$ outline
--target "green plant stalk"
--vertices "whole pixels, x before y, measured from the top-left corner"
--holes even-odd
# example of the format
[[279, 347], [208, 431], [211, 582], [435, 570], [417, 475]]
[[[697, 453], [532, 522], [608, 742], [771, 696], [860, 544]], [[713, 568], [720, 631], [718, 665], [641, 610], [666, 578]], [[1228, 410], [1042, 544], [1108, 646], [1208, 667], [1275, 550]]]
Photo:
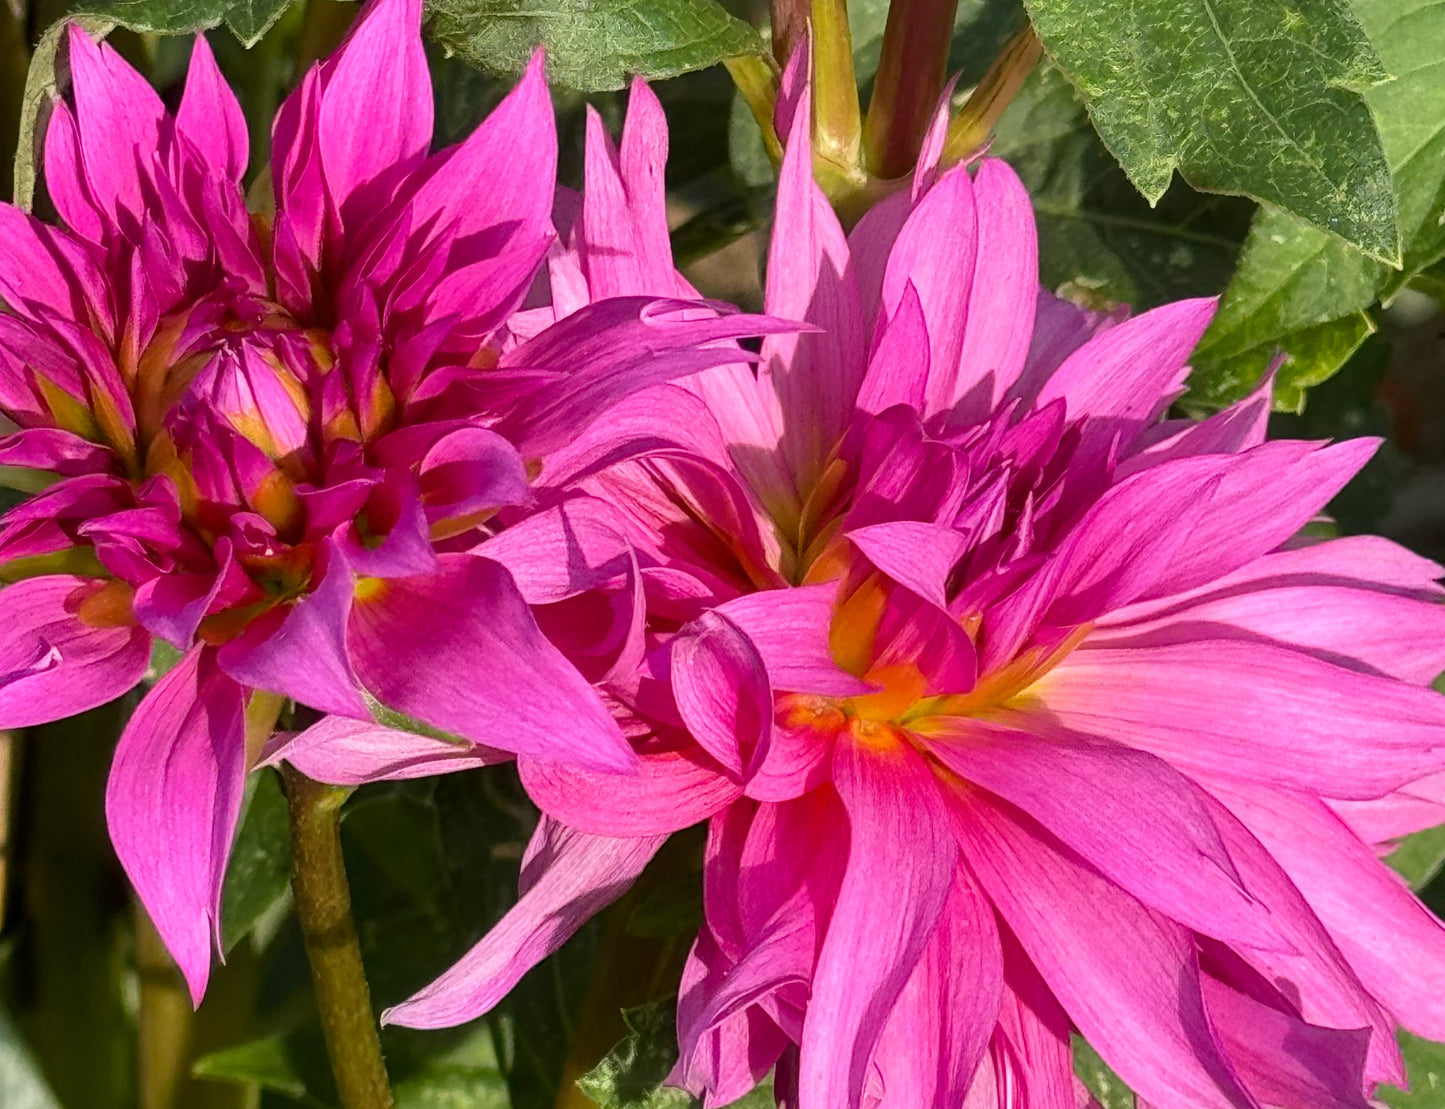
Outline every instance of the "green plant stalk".
[[984, 145], [999, 120], [1043, 55], [1043, 49], [1031, 27], [1026, 24], [1004, 47], [949, 127], [942, 160], [944, 165], [951, 165], [972, 155]]
[[863, 134], [865, 163], [871, 175], [886, 179], [902, 177], [913, 170], [931, 117], [945, 84], [948, 53], [959, 0], [893, 0], [889, 7], [879, 62]]
[[861, 177], [862, 122], [852, 53], [851, 32], [845, 0], [812, 0], [813, 108], [814, 159], [830, 162], [837, 172], [850, 177]]
[[136, 946], [135, 963], [139, 981], [138, 1044], [139, 1109], [171, 1109], [178, 1104], [177, 1095], [185, 1076], [189, 1057], [194, 1013], [182, 978], [144, 907], [137, 901], [134, 907]]
[[297, 913], [301, 925], [328, 1054], [343, 1109], [391, 1109], [393, 1103], [354, 924], [339, 835], [341, 806], [351, 790], [317, 783], [289, 765], [282, 766], [292, 837], [292, 885]]

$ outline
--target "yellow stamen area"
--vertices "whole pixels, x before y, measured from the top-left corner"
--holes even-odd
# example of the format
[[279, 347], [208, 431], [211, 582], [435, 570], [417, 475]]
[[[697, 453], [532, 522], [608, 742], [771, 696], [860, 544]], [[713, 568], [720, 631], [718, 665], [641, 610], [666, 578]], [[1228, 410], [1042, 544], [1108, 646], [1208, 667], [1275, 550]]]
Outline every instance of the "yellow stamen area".
[[934, 698], [920, 702], [909, 715], [919, 730], [926, 731], [928, 726], [921, 718], [949, 716], [978, 716], [997, 708], [1007, 707], [1037, 683], [1082, 641], [1093, 626], [1086, 624], [1075, 628], [1066, 639], [1049, 651], [1033, 650], [1024, 653], [1002, 668], [981, 677], [973, 690], [966, 694]]
[[128, 584], [118, 580], [110, 580], [82, 600], [76, 611], [81, 622], [91, 627], [100, 628], [128, 626], [135, 623], [132, 604], [135, 590]]
[[373, 577], [357, 577], [354, 588], [354, 596], [357, 601], [363, 603], [377, 601], [387, 592], [388, 582], [384, 579]]
[[921, 699], [926, 690], [926, 680], [916, 665], [910, 662], [872, 668], [864, 678], [869, 683], [880, 687], [877, 692], [849, 698], [844, 704], [845, 711], [862, 720], [881, 723], [899, 719]]
[[278, 470], [273, 470], [264, 477], [250, 500], [253, 509], [268, 520], [277, 530], [278, 535], [294, 534], [301, 526], [303, 518], [303, 505], [293, 483], [285, 474]]
[[836, 606], [830, 630], [830, 649], [834, 659], [843, 670], [858, 676], [866, 674], [872, 665], [875, 641], [879, 623], [886, 605], [887, 595], [879, 575], [871, 574], [845, 599]]

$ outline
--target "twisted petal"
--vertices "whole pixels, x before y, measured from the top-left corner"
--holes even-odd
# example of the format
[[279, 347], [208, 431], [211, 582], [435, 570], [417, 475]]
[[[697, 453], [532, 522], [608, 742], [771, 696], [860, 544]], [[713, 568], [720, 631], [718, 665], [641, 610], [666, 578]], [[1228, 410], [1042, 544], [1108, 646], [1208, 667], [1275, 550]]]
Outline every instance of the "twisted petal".
[[105, 703], [131, 689], [142, 677], [149, 662], [150, 636], [134, 625], [90, 626], [76, 612], [99, 587], [97, 582], [69, 575], [52, 575], [23, 580], [0, 590], [0, 728], [20, 728], [60, 719]]
[[667, 837], [611, 839], [574, 831], [544, 818], [529, 848], [529, 856], [545, 849], [547, 866], [524, 869], [522, 897], [497, 926], [444, 975], [406, 1001], [383, 1012], [382, 1023], [417, 1028], [448, 1027], [481, 1016], [502, 999], [528, 969], [560, 947], [584, 922], [626, 891]]

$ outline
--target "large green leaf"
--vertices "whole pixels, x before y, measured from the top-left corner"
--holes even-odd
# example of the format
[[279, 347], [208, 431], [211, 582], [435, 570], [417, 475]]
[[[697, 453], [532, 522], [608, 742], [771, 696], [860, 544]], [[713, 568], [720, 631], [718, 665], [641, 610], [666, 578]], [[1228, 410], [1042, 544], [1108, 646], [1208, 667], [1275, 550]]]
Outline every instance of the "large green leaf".
[[519, 73], [539, 43], [547, 48], [549, 76], [553, 81], [585, 92], [622, 88], [633, 74], [659, 79], [712, 65], [726, 57], [764, 53], [764, 42], [750, 26], [729, 14], [716, 0], [434, 0], [428, 6], [430, 32], [436, 40], [471, 63], [506, 76]]
[[228, 7], [224, 18], [226, 25], [247, 48], [254, 46], [279, 19], [293, 0], [237, 0]]
[[1261, 211], [1215, 322], [1196, 352], [1193, 386], [1197, 400], [1212, 404], [1226, 403], [1248, 390], [1278, 349], [1291, 355], [1282, 376], [1281, 407], [1298, 408], [1304, 399], [1301, 389], [1334, 374], [1372, 327], [1360, 315], [1382, 295], [1388, 302], [1406, 283], [1445, 255], [1445, 64], [1445, 7], [1433, 0], [1356, 0], [1355, 11], [1388, 70], [1397, 77], [1367, 92], [1393, 173], [1403, 247], [1403, 269], [1390, 269], [1333, 236], [1282, 211]]
[[1176, 298], [1217, 294], [1228, 282], [1253, 206], [1240, 198], [1206, 196], [1178, 182], [1154, 208], [1141, 198], [1098, 139], [1073, 88], [1056, 68], [1045, 64], [1029, 79], [999, 123], [991, 153], [1007, 159], [1019, 173], [1033, 197], [1039, 233], [1041, 279], [1050, 288], [1068, 287], [1072, 295], [1145, 308]]
[[1400, 256], [1394, 197], [1382, 142], [1362, 93], [1388, 74], [1343, 0], [1025, 0], [1034, 26], [1049, 52], [1086, 97], [1096, 128], [1141, 192], [1152, 201], [1164, 196], [1175, 168], [1199, 190], [1249, 196], [1278, 205], [1340, 235], [1377, 257], [1392, 261]]

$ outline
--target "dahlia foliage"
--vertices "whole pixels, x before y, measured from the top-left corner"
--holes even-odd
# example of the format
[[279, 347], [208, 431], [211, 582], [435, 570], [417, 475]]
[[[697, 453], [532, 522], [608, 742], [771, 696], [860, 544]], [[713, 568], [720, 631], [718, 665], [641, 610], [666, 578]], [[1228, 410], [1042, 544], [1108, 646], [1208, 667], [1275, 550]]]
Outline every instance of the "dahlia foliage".
[[[671, 1079], [716, 1107], [742, 1096], [776, 1066], [779, 1094], [798, 1106], [1072, 1106], [1086, 1097], [1073, 1075], [1069, 1032], [1077, 1030], [1154, 1107], [1364, 1107], [1377, 1084], [1404, 1081], [1395, 1028], [1445, 1038], [1445, 932], [1368, 846], [1441, 820], [1445, 701], [1428, 684], [1445, 666], [1445, 619], [1435, 565], [1377, 538], [1312, 541], [1300, 533], [1369, 458], [1377, 442], [1263, 441], [1270, 386], [1202, 423], [1164, 419], [1215, 304], [1189, 300], [1131, 317], [1085, 313], [1038, 291], [1034, 222], [1026, 192], [1004, 162], [921, 170], [913, 191], [880, 204], [846, 237], [811, 175], [807, 93], [794, 68], [778, 129], [788, 132], [767, 271], [766, 310], [814, 329], [765, 339], [759, 372], [737, 363], [632, 395], [557, 460], [584, 488], [488, 543], [526, 550], [535, 567], [616, 566], [608, 587], [636, 619], [595, 676], [638, 753], [640, 773], [619, 780], [522, 754], [521, 781], [546, 815], [523, 865], [522, 897], [508, 917], [451, 971], [386, 1017], [417, 1028], [455, 1024], [486, 1012], [533, 963], [629, 884], [669, 833], [708, 820], [703, 925], [685, 970], [677, 1013], [681, 1057]], [[686, 293], [670, 262], [658, 187], [664, 138], [656, 103], [637, 85], [619, 157], [592, 117], [585, 193], [550, 264], [552, 303], [561, 319], [601, 296]], [[653, 442], [648, 457], [606, 464], [641, 433]], [[571, 621], [553, 641], [584, 665]]]
[[1154, 1109], [1368, 1109], [1382, 1084], [1406, 1084], [1397, 1030], [1445, 1041], [1445, 928], [1378, 859], [1400, 837], [1445, 821], [1445, 619], [1439, 566], [1378, 537], [1321, 538], [1309, 527], [1376, 451], [1377, 440], [1266, 440], [1273, 380], [1206, 420], [1170, 417], [1217, 302], [1187, 299], [1140, 313], [1083, 309], [1042, 289], [1030, 194], [1004, 160], [947, 156], [947, 97], [923, 140], [917, 167], [846, 232], [815, 176], [812, 61], [805, 41], [780, 79], [773, 126], [783, 145], [761, 317], [701, 297], [673, 265], [664, 183], [668, 124], [648, 85], [635, 81], [619, 146], [589, 108], [582, 191], [557, 187], [558, 143], [542, 55], [468, 139], [433, 153], [433, 98], [417, 0], [371, 0], [336, 53], [305, 72], [273, 121], [270, 167], [248, 183], [247, 125], [201, 35], [175, 111], [117, 53], [72, 25], [64, 42], [70, 82], [43, 126], [43, 182], [58, 224], [0, 204], [0, 473], [35, 494], [0, 518], [0, 730], [53, 721], [111, 701], [152, 676], [114, 752], [105, 806], [115, 853], [199, 1004], [220, 933], [222, 889], [249, 771], [272, 764], [339, 786], [424, 777], [509, 761], [543, 817], [525, 854], [516, 904], [450, 971], [383, 1014], [383, 1023], [434, 1029], [477, 1019], [637, 880], [672, 834], [705, 823], [701, 924], [680, 977], [673, 1084], [720, 1108], [772, 1077], [777, 1103], [803, 1109], [1075, 1109], [1093, 1100], [1073, 1071], [1076, 1032]]
[[43, 490], [4, 517], [0, 538], [0, 644], [5, 660], [0, 727], [15, 728], [63, 717], [120, 696], [145, 675], [155, 638], [185, 653], [136, 708], [117, 749], [105, 802], [112, 839], [130, 878], [199, 1001], [245, 777], [286, 698], [346, 720], [393, 712], [457, 737], [472, 765], [520, 752], [618, 773], [637, 760], [597, 693], [545, 638], [506, 568], [470, 551], [500, 513], [532, 503], [531, 482], [560, 444], [628, 391], [737, 355], [718, 340], [757, 330], [757, 321], [650, 297], [617, 298], [525, 335], [510, 326], [549, 247], [557, 151], [540, 53], [518, 86], [465, 143], [430, 155], [433, 105], [416, 0], [377, 0], [331, 59], [312, 68], [276, 116], [270, 174], [252, 187], [262, 211], [249, 212], [240, 180], [248, 159], [245, 123], [203, 37], [196, 38], [181, 104], [173, 115], [128, 63], [73, 25], [67, 37], [74, 98], [56, 101], [44, 139], [45, 184], [63, 227], [0, 204], [1, 409], [17, 429], [0, 443], [0, 464], [38, 472]]

